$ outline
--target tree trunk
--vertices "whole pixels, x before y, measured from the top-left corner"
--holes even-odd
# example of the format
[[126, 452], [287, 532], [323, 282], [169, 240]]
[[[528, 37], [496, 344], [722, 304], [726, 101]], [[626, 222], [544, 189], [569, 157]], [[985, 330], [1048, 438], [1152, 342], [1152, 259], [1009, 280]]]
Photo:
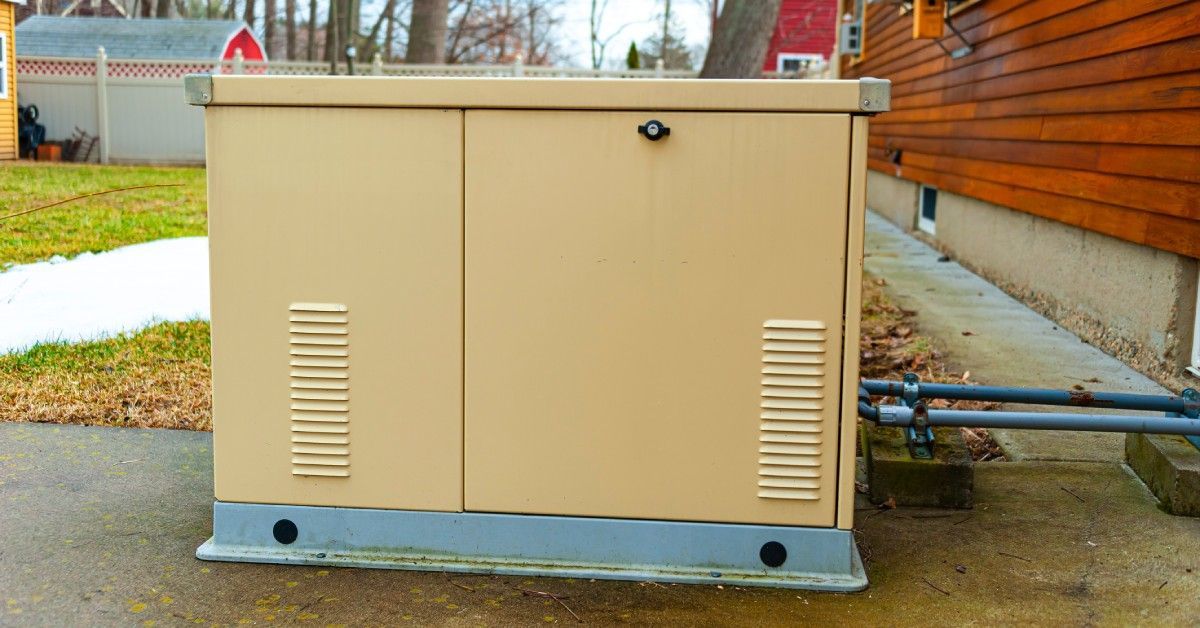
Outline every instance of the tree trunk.
[[714, 37], [717, 30], [717, 25], [719, 17], [719, 0], [710, 0], [710, 43]]
[[307, 30], [306, 53], [306, 61], [314, 61], [316, 57], [316, 37], [317, 15], [318, 8], [317, 4], [317, 0], [310, 0], [309, 7]]
[[296, 13], [296, 0], [285, 0], [285, 40], [286, 44], [285, 55], [287, 60], [295, 60], [297, 52]]
[[264, 44], [268, 58], [273, 58], [276, 49], [275, 22], [277, 14], [277, 7], [276, 0], [264, 0], [263, 28], [264, 38]]
[[387, 22], [383, 46], [383, 60], [388, 63], [392, 62], [393, 58], [393, 47], [395, 39], [395, 10], [394, 6], [395, 0], [389, 0], [389, 4], [392, 8], [387, 13]]
[[170, 0], [157, 0], [155, 4], [155, 17], [159, 19], [165, 19], [170, 17], [170, 7], [171, 3]]
[[414, 0], [409, 31], [408, 45], [405, 61], [411, 63], [439, 64], [445, 62], [445, 51], [448, 11], [448, 0]]
[[710, 44], [700, 78], [756, 78], [760, 76], [772, 33], [778, 18], [781, 0], [726, 0], [718, 21], [716, 32]]
[[338, 47], [338, 0], [330, 0], [326, 26], [325, 49], [325, 60], [331, 63], [331, 74], [336, 74], [338, 56], [335, 51]]
[[666, 52], [668, 45], [670, 34], [671, 6], [671, 0], [664, 0], [664, 6], [662, 30], [660, 42], [661, 42], [659, 56], [666, 64]]
[[255, 11], [257, 0], [246, 0], [243, 16], [243, 20], [249, 27], [252, 31], [254, 29], [256, 20]]
[[[237, 14], [237, 4], [236, 0], [229, 0], [229, 3], [226, 8], [224, 14], [224, 19], [234, 19]], [[144, 2], [146, 0], [141, 0]]]

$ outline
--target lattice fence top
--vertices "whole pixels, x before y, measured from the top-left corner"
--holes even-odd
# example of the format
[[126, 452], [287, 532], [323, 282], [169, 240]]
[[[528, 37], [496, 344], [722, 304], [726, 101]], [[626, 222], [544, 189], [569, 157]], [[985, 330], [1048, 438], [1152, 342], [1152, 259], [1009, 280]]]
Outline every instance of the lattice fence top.
[[188, 62], [148, 61], [134, 61], [112, 60], [107, 63], [107, 76], [125, 78], [180, 78], [189, 74], [210, 73], [214, 71], [214, 63]]
[[17, 74], [22, 75], [27, 75], [57, 77], [90, 77], [96, 75], [96, 60], [63, 60], [41, 59], [30, 59], [17, 57], [16, 62]]
[[[674, 70], [599, 70], [588, 68], [565, 68], [538, 66], [508, 65], [421, 65], [366, 63], [355, 64], [355, 75], [411, 76], [509, 77], [513, 76], [579, 78], [666, 78], [673, 79], [698, 77], [698, 72]], [[105, 76], [115, 78], [174, 79], [197, 73], [264, 75], [330, 75], [330, 65], [325, 62], [285, 61], [262, 61], [149, 60], [107, 59]], [[97, 59], [65, 59], [41, 57], [17, 57], [17, 71], [19, 75], [34, 77], [95, 77]], [[829, 78], [829, 64], [816, 64], [804, 72], [794, 73], [764, 72], [763, 79], [804, 79]], [[343, 62], [337, 69], [338, 74], [348, 74], [347, 66]]]

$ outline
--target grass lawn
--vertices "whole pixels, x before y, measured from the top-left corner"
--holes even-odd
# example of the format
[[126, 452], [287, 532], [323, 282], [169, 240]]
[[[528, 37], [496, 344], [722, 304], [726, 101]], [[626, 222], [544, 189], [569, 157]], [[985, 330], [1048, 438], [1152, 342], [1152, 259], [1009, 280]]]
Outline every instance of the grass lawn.
[[204, 168], [81, 165], [73, 164], [37, 164], [29, 162], [7, 162], [0, 166], [0, 217], [78, 195], [118, 188], [150, 184], [181, 183], [180, 187], [155, 188], [115, 193], [76, 201], [0, 222], [0, 270], [10, 264], [44, 260], [56, 255], [71, 257], [84, 252], [98, 252], [136, 243], [171, 237], [205, 235], [207, 230]]
[[59, 343], [40, 345], [22, 354], [0, 355], [0, 420], [134, 427], [157, 427], [202, 430], [211, 430], [209, 323], [205, 322], [160, 323], [137, 333], [101, 341], [76, 344]]

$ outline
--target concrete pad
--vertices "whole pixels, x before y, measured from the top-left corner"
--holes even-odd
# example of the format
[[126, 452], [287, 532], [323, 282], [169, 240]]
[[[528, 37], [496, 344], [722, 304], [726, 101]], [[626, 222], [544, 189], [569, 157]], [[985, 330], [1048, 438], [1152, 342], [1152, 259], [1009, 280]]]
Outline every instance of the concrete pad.
[[488, 576], [201, 562], [193, 551], [210, 534], [211, 457], [208, 433], [0, 423], [0, 585], [5, 601], [0, 623], [37, 626], [234, 623], [521, 625], [576, 622], [563, 604], [518, 589], [553, 593], [586, 623], [666, 625], [893, 624], [1192, 624], [1200, 614], [1200, 520], [1163, 514], [1140, 482], [1118, 464], [1008, 463], [977, 465], [975, 511], [923, 509], [878, 510], [863, 502], [858, 509], [859, 538], [873, 586], [862, 594], [819, 594], [800, 591]]
[[[939, 261], [941, 254], [874, 213], [868, 213], [865, 264], [867, 272], [887, 280], [886, 292], [902, 307], [917, 311], [916, 319], [921, 334], [932, 337], [955, 369], [969, 370], [973, 380], [986, 384], [1070, 389], [1077, 384], [1093, 390], [1166, 394], [1158, 384], [1053, 323], [953, 261]], [[1120, 462], [1124, 460], [1124, 438], [1123, 434], [1020, 430], [994, 430], [990, 432], [1012, 460], [1042, 460]], [[1087, 411], [1065, 408], [1060, 411]]]
[[903, 429], [879, 427], [870, 422], [863, 422], [861, 429], [862, 450], [865, 461], [869, 500], [878, 505], [893, 499], [895, 505], [968, 509], [973, 507], [974, 466], [960, 430], [956, 428], [934, 428], [933, 459], [915, 459], [910, 455]]
[[1129, 465], [1147, 484], [1152, 492], [1161, 500], [1165, 509], [1172, 514], [1185, 516], [1200, 517], [1200, 450], [1182, 436], [1131, 434], [1126, 436], [1126, 453]]

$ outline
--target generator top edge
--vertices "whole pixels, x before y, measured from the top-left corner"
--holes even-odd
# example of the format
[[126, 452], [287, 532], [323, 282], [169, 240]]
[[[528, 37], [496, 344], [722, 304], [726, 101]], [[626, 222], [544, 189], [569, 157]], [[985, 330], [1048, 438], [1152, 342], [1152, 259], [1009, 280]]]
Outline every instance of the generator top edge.
[[449, 108], [481, 108], [559, 110], [664, 110], [876, 114], [890, 109], [890, 81], [871, 78], [855, 80], [756, 80], [650, 79], [414, 77], [259, 76], [202, 74], [185, 76], [185, 98], [192, 105]]

